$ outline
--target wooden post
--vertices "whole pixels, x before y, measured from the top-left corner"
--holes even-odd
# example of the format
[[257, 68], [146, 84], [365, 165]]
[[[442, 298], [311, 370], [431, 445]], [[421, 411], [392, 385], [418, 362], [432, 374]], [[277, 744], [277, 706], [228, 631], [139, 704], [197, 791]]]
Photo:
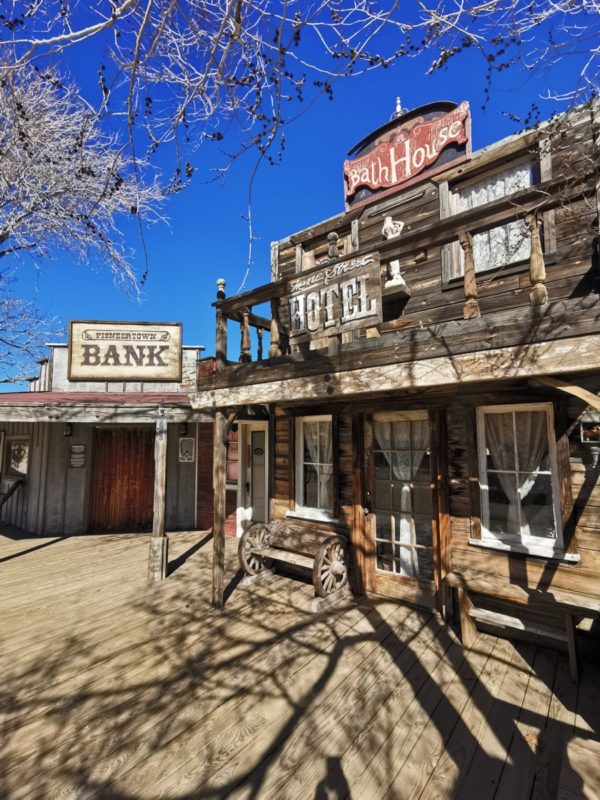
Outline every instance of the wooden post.
[[251, 350], [251, 344], [249, 324], [249, 320], [250, 308], [245, 307], [242, 312], [241, 337], [241, 342], [240, 363], [248, 363], [252, 361]]
[[216, 370], [222, 370], [227, 364], [227, 321], [220, 307], [220, 301], [225, 300], [225, 287], [226, 283], [224, 279], [218, 279], [217, 284], [216, 328], [216, 349], [215, 353], [216, 363]]
[[213, 438], [213, 485], [214, 507], [213, 538], [213, 569], [212, 602], [213, 607], [223, 609], [225, 538], [226, 497], [226, 447], [224, 439], [226, 428], [226, 417], [222, 411], [216, 410], [215, 415]]
[[257, 334], [257, 360], [263, 360], [263, 336], [264, 332], [262, 328], [257, 328], [256, 332]]
[[159, 417], [156, 422], [154, 459], [155, 465], [153, 513], [153, 528], [149, 546], [148, 581], [153, 582], [165, 579], [167, 574], [168, 554], [168, 539], [165, 534], [166, 465], [167, 461], [167, 422], [164, 416], [164, 409], [159, 409]]
[[481, 315], [477, 297], [477, 286], [473, 254], [472, 235], [467, 232], [462, 232], [459, 237], [459, 242], [464, 254], [464, 289], [465, 299], [463, 316], [465, 320], [482, 316]]
[[280, 303], [279, 298], [273, 298], [271, 301], [271, 315], [270, 338], [270, 344], [268, 354], [270, 359], [282, 356], [280, 335], [279, 318], [279, 307]]
[[525, 222], [530, 232], [531, 248], [529, 274], [532, 287], [529, 297], [531, 305], [545, 305], [548, 301], [548, 292], [545, 284], [546, 278], [546, 274], [543, 254], [540, 235], [540, 228], [543, 220], [534, 213], [526, 215]]
[[460, 615], [461, 637], [462, 643], [464, 648], [469, 649], [473, 644], [477, 636], [477, 628], [469, 613], [473, 606], [472, 602], [465, 588], [459, 587], [458, 590], [459, 609]]

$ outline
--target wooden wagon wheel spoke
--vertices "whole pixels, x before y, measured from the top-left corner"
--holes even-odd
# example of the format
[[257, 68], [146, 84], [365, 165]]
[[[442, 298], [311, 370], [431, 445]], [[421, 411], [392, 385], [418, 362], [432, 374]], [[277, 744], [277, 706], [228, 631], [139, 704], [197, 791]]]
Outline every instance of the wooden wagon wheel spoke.
[[336, 536], [328, 539], [324, 542], [316, 556], [313, 571], [313, 581], [317, 595], [324, 597], [338, 591], [347, 583], [348, 575], [348, 562], [346, 544]]
[[260, 523], [252, 526], [245, 531], [241, 538], [238, 550], [238, 554], [241, 567], [247, 575], [254, 575], [270, 567], [273, 561], [261, 555], [259, 551], [268, 547], [270, 539], [270, 535], [268, 530], [264, 524]]

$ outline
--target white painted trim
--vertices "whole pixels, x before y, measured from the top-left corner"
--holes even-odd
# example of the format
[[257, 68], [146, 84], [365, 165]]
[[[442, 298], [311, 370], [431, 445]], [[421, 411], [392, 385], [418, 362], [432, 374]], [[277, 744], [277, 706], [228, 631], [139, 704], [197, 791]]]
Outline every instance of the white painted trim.
[[515, 553], [570, 563], [578, 563], [581, 559], [581, 555], [574, 553], [570, 553], [558, 548], [548, 548], [536, 546], [527, 546], [497, 541], [469, 538], [468, 545], [489, 549], [498, 550], [504, 552]]
[[[481, 544], [493, 546], [498, 549], [511, 550], [553, 558], [555, 553], [565, 554], [560, 507], [560, 488], [558, 478], [558, 462], [557, 458], [553, 407], [552, 403], [522, 403], [481, 406], [477, 408], [477, 439], [481, 508]], [[510, 535], [501, 536], [493, 533], [489, 528], [489, 496], [488, 492], [486, 443], [485, 436], [485, 414], [518, 412], [520, 411], [544, 411], [546, 415], [552, 494], [556, 538], [546, 545], [541, 544], [538, 537], [521, 536], [518, 541]]]

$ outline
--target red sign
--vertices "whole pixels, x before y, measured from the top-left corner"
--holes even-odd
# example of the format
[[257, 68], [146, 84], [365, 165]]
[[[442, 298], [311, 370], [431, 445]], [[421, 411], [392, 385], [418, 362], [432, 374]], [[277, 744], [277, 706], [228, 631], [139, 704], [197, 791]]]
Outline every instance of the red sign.
[[420, 123], [410, 129], [402, 128], [393, 132], [390, 140], [379, 144], [367, 154], [358, 158], [344, 162], [344, 176], [346, 184], [346, 198], [352, 196], [359, 187], [366, 186], [374, 190], [391, 187], [403, 183], [417, 175], [437, 160], [442, 150], [452, 143], [464, 144], [467, 140], [466, 126], [465, 122], [469, 113], [468, 102], [464, 102], [448, 113], [429, 121]]

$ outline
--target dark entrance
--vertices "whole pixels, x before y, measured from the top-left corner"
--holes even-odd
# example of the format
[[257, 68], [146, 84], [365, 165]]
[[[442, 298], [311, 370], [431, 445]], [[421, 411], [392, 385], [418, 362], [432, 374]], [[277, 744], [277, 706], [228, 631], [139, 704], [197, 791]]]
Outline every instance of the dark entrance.
[[151, 531], [153, 515], [154, 461], [154, 444], [155, 438], [153, 426], [97, 428], [96, 432], [94, 454], [94, 475], [91, 493], [91, 507], [90, 530], [94, 532], [108, 532]]

